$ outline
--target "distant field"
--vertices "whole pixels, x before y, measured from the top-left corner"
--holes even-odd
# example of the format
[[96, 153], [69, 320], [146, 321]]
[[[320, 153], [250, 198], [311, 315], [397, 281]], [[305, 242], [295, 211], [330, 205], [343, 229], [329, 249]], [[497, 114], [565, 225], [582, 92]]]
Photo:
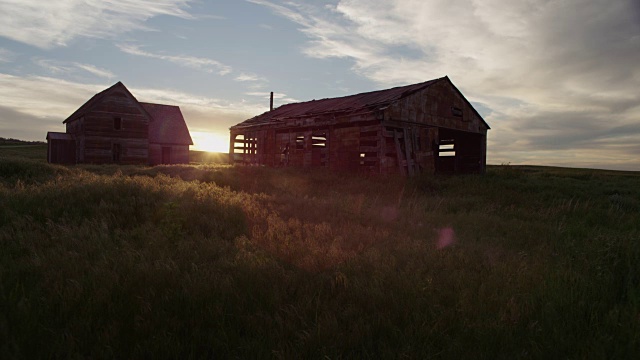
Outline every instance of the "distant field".
[[491, 166], [485, 176], [399, 178], [335, 174], [315, 169], [307, 170], [240, 167], [212, 163], [202, 154], [192, 154], [193, 165], [147, 166], [50, 165], [44, 161], [45, 147], [0, 148], [0, 358], [265, 358], [554, 359], [631, 359], [640, 354], [640, 173], [542, 167]]
[[[13, 141], [3, 141], [0, 137], [0, 156], [15, 156], [37, 160], [46, 161], [47, 153], [47, 147], [46, 143], [37, 144]], [[190, 159], [191, 163], [200, 164], [224, 164], [228, 163], [228, 153], [215, 153], [202, 151], [190, 150]]]
[[190, 152], [190, 163], [203, 164], [210, 163], [225, 164], [229, 162], [229, 155], [226, 153], [218, 153], [202, 151], [192, 150]]

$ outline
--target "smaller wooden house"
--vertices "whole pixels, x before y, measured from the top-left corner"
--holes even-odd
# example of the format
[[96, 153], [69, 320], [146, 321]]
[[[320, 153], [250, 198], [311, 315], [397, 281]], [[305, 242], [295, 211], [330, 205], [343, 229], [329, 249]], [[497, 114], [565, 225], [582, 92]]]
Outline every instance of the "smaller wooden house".
[[140, 103], [152, 119], [149, 124], [149, 143], [148, 158], [149, 164], [166, 164], [189, 163], [189, 145], [193, 144], [182, 114], [179, 107], [170, 105], [146, 103]]
[[411, 175], [422, 172], [433, 173], [484, 173], [486, 164], [486, 137], [489, 126], [447, 76], [441, 78], [411, 85], [341, 97], [324, 99], [284, 105], [230, 127], [230, 162], [237, 164], [253, 164], [273, 166], [325, 167], [331, 169], [383, 174], [397, 173]]
[[66, 133], [49, 132], [47, 136], [48, 146], [48, 161], [54, 163], [92, 163], [147, 164], [151, 165], [189, 163], [189, 146], [193, 144], [186, 124], [179, 107], [175, 106], [139, 102], [122, 83], [118, 82], [109, 88], [95, 95], [62, 122], [66, 125]]

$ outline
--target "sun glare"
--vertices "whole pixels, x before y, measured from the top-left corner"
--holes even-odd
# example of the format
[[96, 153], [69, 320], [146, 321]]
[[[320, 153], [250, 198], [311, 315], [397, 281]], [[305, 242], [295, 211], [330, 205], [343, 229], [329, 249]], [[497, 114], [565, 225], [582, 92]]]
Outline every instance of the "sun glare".
[[229, 138], [228, 134], [224, 134], [211, 132], [202, 132], [192, 131], [191, 134], [194, 144], [192, 147], [192, 150], [196, 150], [212, 152], [218, 152], [227, 153], [229, 149]]

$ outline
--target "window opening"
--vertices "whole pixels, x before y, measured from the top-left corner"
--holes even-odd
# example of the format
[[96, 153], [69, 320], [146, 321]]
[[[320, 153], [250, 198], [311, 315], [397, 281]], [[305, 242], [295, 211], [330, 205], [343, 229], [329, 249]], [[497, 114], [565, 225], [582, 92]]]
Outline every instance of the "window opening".
[[313, 148], [325, 148], [327, 144], [327, 140], [326, 133], [319, 133], [317, 134], [313, 134], [312, 137], [312, 144]]
[[304, 142], [305, 140], [304, 135], [298, 135], [296, 138], [296, 149], [304, 149]]
[[120, 117], [115, 117], [113, 120], [113, 125], [115, 130], [121, 130], [122, 128], [122, 118]]
[[233, 148], [233, 152], [236, 154], [241, 154], [245, 153], [245, 138], [244, 134], [240, 134], [235, 136]]
[[454, 140], [442, 140], [440, 144], [439, 145], [439, 156], [444, 157], [451, 157], [456, 156]]
[[374, 166], [376, 163], [377, 157], [377, 153], [375, 152], [361, 152], [359, 155], [359, 162], [360, 166]]

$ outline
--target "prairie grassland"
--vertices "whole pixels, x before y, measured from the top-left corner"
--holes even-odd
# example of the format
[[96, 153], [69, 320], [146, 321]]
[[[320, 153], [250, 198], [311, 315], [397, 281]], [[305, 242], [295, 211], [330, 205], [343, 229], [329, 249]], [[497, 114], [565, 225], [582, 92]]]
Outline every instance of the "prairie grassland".
[[0, 358], [463, 358], [630, 358], [640, 352], [640, 173], [536, 167], [494, 166], [483, 176], [398, 178], [328, 173], [320, 170], [276, 169], [205, 164], [148, 167], [128, 166], [61, 166], [46, 164], [33, 148], [24, 153], [0, 148]]

